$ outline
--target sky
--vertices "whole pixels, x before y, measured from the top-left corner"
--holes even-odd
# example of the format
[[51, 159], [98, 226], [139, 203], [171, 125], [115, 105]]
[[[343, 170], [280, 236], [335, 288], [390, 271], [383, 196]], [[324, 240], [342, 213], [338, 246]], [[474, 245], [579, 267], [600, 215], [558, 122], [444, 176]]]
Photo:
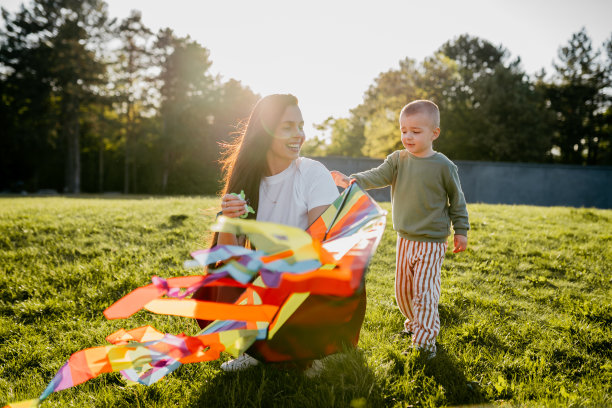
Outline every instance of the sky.
[[[544, 68], [550, 73], [559, 48], [567, 43], [572, 34], [585, 27], [595, 49], [612, 36], [612, 0], [462, 0], [415, 1], [411, 0], [375, 0], [371, 1], [321, 0], [294, 1], [285, 0], [107, 0], [110, 17], [126, 18], [132, 9], [141, 10], [144, 24], [155, 31], [169, 26], [179, 36], [189, 36], [209, 49], [212, 62], [211, 73], [220, 75], [223, 81], [233, 78], [262, 96], [273, 93], [292, 93], [298, 97], [304, 118], [307, 137], [315, 135], [313, 124], [322, 122], [328, 117], [347, 117], [350, 110], [362, 102], [364, 93], [380, 73], [399, 67], [399, 61], [407, 57], [420, 61], [431, 55], [445, 42], [464, 34], [480, 37], [507, 49], [513, 59], [520, 56], [525, 73], [532, 75]], [[17, 11], [23, 0], [0, 0], [0, 5], [11, 11]]]

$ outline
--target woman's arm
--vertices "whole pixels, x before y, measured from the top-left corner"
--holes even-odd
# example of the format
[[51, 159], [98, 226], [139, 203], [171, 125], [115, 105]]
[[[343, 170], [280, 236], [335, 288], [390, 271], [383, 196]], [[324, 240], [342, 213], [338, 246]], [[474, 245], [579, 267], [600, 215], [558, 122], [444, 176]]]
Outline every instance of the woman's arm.
[[313, 208], [309, 211], [308, 212], [308, 225], [311, 225], [316, 219], [320, 217], [323, 212], [330, 206], [328, 205], [324, 205]]
[[311, 225], [316, 219], [320, 217], [333, 201], [339, 196], [338, 189], [331, 174], [323, 164], [314, 160], [309, 160], [310, 168], [306, 176], [307, 190], [305, 195], [307, 198], [307, 205], [309, 209], [307, 213], [308, 219], [308, 225]]
[[218, 235], [217, 241], [217, 245], [238, 245], [238, 243], [237, 239], [235, 235], [230, 233], [220, 232]]

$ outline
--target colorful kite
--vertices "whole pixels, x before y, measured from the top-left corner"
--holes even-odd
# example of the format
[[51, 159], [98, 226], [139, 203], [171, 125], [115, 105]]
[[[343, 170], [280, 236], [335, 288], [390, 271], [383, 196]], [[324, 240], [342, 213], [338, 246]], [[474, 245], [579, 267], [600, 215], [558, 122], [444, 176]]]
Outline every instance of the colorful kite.
[[[103, 373], [120, 371], [127, 381], [150, 385], [184, 364], [218, 359], [222, 351], [237, 356], [245, 352], [265, 362], [290, 362], [299, 366], [306, 366], [313, 360], [336, 352], [346, 345], [356, 345], [365, 312], [365, 271], [385, 228], [385, 212], [354, 182], [307, 230], [270, 223], [220, 217], [213, 230], [247, 236], [255, 249], [232, 246], [220, 246], [191, 253], [193, 260], [185, 263], [186, 268], [204, 267], [207, 274], [164, 279], [155, 276], [151, 284], [134, 290], [106, 309], [103, 314], [109, 319], [127, 318], [142, 309], [155, 313], [212, 321], [196, 336], [164, 334], [149, 326], [115, 332], [107, 337], [110, 345], [86, 349], [73, 354], [38, 398], [8, 405], [4, 407], [36, 407], [50, 394], [82, 383]], [[195, 294], [202, 289], [240, 288], [242, 293], [234, 303], [200, 300]]]

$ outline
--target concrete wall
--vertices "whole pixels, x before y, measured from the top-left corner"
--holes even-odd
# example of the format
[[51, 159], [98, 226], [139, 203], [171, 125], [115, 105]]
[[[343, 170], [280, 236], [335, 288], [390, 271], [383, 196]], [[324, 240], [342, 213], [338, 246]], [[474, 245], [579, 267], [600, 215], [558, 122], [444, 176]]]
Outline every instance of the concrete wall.
[[[604, 166], [584, 166], [486, 162], [464, 161], [454, 161], [458, 168], [463, 190], [468, 203], [517, 204], [553, 206], [593, 207], [607, 209], [612, 209], [612, 167]], [[331, 170], [337, 170], [347, 174], [365, 170], [378, 166], [383, 160], [364, 158], [323, 157], [314, 157]], [[390, 201], [390, 188], [382, 189], [370, 190], [370, 194], [378, 201]]]

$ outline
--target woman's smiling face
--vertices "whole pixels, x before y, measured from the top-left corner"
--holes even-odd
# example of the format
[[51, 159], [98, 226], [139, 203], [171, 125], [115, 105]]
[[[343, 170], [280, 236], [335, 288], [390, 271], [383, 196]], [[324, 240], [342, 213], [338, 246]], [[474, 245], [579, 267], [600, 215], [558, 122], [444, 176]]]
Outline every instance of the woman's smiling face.
[[304, 124], [301, 111], [297, 105], [291, 105], [286, 108], [277, 128], [274, 130], [273, 140], [267, 155], [268, 166], [274, 175], [277, 169], [282, 168], [281, 171], [290, 165], [292, 161], [298, 158], [301, 147], [305, 141]]

